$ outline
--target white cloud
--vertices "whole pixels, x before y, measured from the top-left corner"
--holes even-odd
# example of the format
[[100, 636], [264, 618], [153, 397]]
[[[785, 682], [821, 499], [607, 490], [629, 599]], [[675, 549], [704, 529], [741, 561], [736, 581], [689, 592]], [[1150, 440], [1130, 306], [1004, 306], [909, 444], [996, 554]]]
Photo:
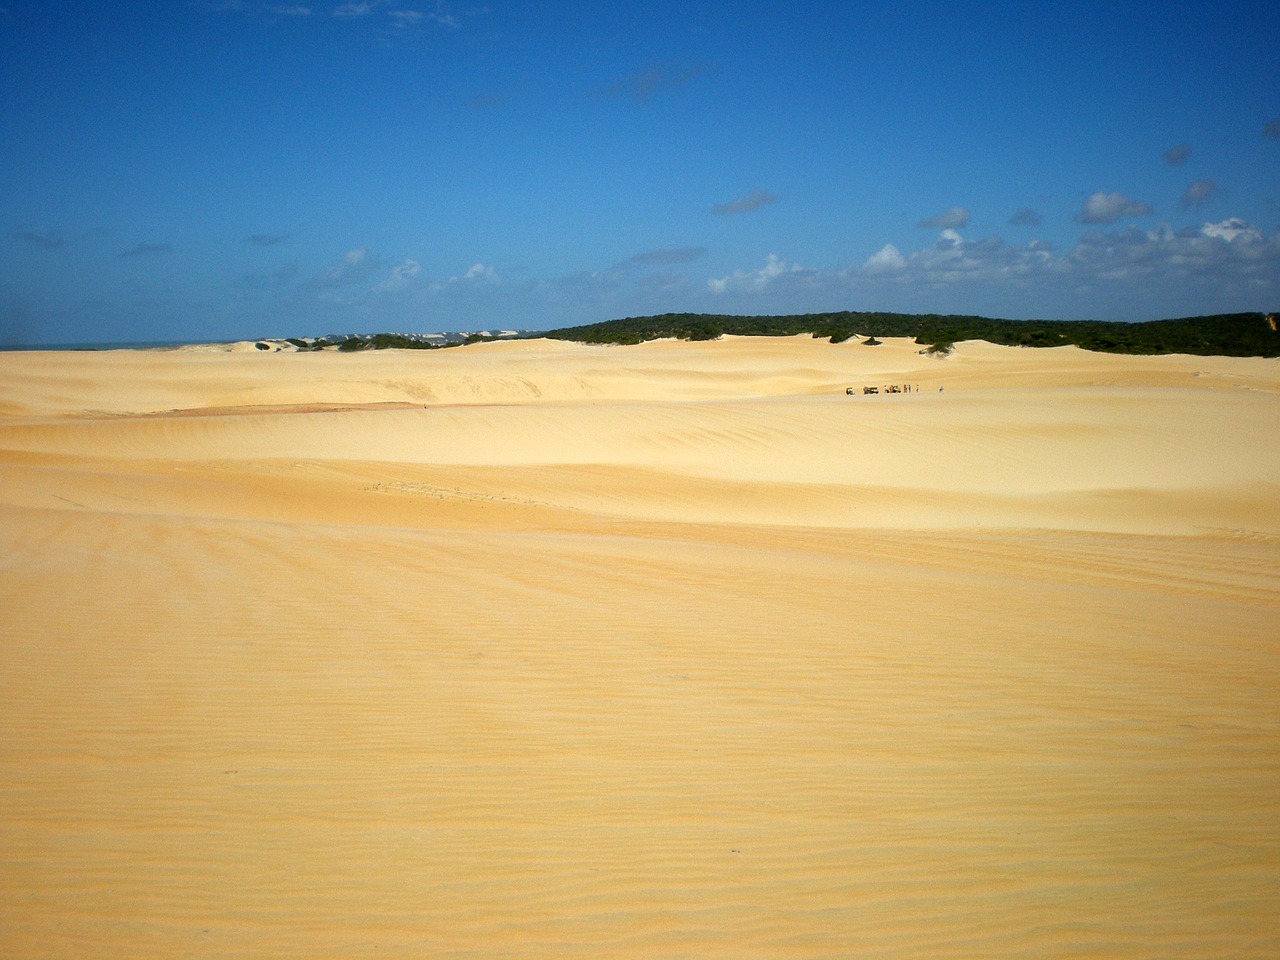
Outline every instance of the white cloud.
[[1183, 144], [1179, 144], [1166, 151], [1163, 155], [1165, 162], [1170, 165], [1182, 165], [1191, 155], [1191, 149], [1189, 145]]
[[907, 261], [895, 245], [887, 244], [861, 264], [861, 272], [868, 275], [884, 275], [898, 273], [906, 269]]
[[463, 275], [450, 277], [449, 284], [455, 284], [490, 285], [497, 284], [499, 280], [494, 266], [476, 262]]
[[[1044, 242], [1007, 243], [998, 237], [971, 239], [948, 227], [914, 249], [882, 242], [850, 264], [816, 269], [798, 265], [789, 257], [775, 253], [746, 269], [728, 268], [694, 281], [655, 270], [638, 270], [627, 260], [612, 268], [529, 285], [496, 288], [499, 293], [533, 298], [548, 315], [571, 310], [580, 316], [630, 316], [676, 311], [730, 312], [743, 314], [820, 312], [854, 308], [1019, 317], [1132, 320], [1263, 309], [1280, 294], [1280, 234], [1269, 236], [1243, 219], [1229, 218], [1189, 230], [1097, 228], [1083, 232], [1075, 243], [1056, 248]], [[458, 278], [449, 287], [456, 303], [474, 303], [491, 294]]]
[[967, 226], [970, 220], [970, 212], [964, 206], [954, 206], [944, 212], [919, 222], [918, 226], [924, 228], [957, 229], [962, 229]]
[[1148, 205], [1140, 201], [1131, 200], [1123, 194], [1118, 192], [1109, 193], [1095, 192], [1084, 201], [1080, 213], [1076, 218], [1080, 223], [1107, 225], [1114, 223], [1122, 218], [1147, 215], [1153, 212]]
[[1145, 231], [1132, 228], [1115, 232], [1088, 231], [1068, 252], [1056, 256], [1048, 245], [1037, 242], [1014, 247], [995, 237], [974, 241], [964, 239], [956, 231], [943, 231], [936, 243], [905, 255], [889, 244], [867, 260], [857, 272], [865, 277], [902, 283], [948, 284], [991, 281], [1022, 284], [1067, 278], [1084, 281], [1144, 278], [1150, 281], [1195, 278], [1207, 281], [1219, 276], [1224, 282], [1263, 282], [1270, 285], [1280, 282], [1280, 237], [1265, 238], [1261, 231], [1242, 219], [1232, 218], [1216, 223], [1206, 223], [1198, 232], [1176, 233], [1166, 226]]
[[1253, 242], [1261, 242], [1263, 238], [1262, 232], [1241, 218], [1229, 218], [1218, 223], [1205, 223], [1201, 229], [1201, 234], [1206, 237], [1222, 239], [1230, 243], [1240, 241], [1248, 243]]
[[1175, 233], [1166, 226], [1147, 231], [1133, 229], [1111, 234], [1087, 233], [1064, 260], [1064, 264], [1073, 274], [1110, 281], [1131, 280], [1170, 289], [1188, 284], [1225, 289], [1275, 289], [1280, 275], [1280, 237], [1264, 238], [1262, 232], [1241, 218], [1230, 218], [1218, 223], [1207, 223], [1197, 232]]
[[419, 263], [411, 259], [406, 259], [400, 264], [391, 269], [390, 275], [375, 288], [376, 292], [386, 293], [401, 290], [410, 285], [420, 276], [422, 269]]
[[736, 271], [731, 275], [721, 278], [709, 278], [707, 284], [710, 291], [718, 294], [730, 291], [763, 291], [780, 278], [808, 276], [814, 273], [796, 264], [789, 265], [774, 254], [770, 253], [767, 258], [766, 264], [759, 270], [752, 272]]
[[899, 253], [902, 262], [899, 274], [935, 284], [969, 279], [996, 280], [1016, 280], [1043, 269], [1051, 261], [1051, 255], [1045, 245], [1034, 243], [1023, 246], [1008, 246], [998, 237], [969, 242], [954, 229], [942, 230], [935, 244], [904, 257]]
[[1258, 308], [1257, 297], [1280, 294], [1280, 234], [1270, 237], [1243, 219], [1231, 218], [1177, 234], [1166, 225], [1149, 230], [1088, 231], [1072, 248], [1060, 254], [1043, 241], [1011, 246], [996, 236], [972, 241], [952, 229], [942, 231], [934, 243], [907, 253], [888, 243], [860, 263], [838, 270], [812, 270], [793, 265], [773, 254], [761, 270], [735, 272], [707, 280], [706, 289], [712, 296], [784, 293], [799, 303], [832, 304], [870, 298], [942, 312], [970, 309], [995, 315], [1027, 315], [1040, 302], [1049, 311], [1084, 289], [1130, 319], [1167, 308], [1170, 316]]

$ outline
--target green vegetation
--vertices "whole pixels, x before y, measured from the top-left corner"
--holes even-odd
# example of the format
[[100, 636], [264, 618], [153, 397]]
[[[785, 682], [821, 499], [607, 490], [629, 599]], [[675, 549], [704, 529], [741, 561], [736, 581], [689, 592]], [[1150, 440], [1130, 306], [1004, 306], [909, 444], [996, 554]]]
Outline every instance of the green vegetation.
[[337, 344], [337, 350], [345, 352], [388, 349], [408, 349], [425, 350], [442, 349], [444, 344], [430, 342], [422, 339], [398, 334], [379, 333], [367, 336], [353, 336], [343, 340]]
[[954, 342], [971, 339], [1012, 346], [1048, 347], [1072, 344], [1091, 351], [1133, 354], [1184, 354], [1280, 357], [1280, 337], [1262, 313], [1227, 314], [1135, 323], [1091, 321], [1019, 321], [955, 315], [920, 315], [868, 312], [840, 312], [789, 316], [741, 316], [682, 314], [629, 318], [549, 331], [539, 336], [585, 343], [635, 344], [654, 339], [712, 340], [722, 335], [755, 336], [791, 336], [807, 333], [839, 344], [853, 337], [913, 337], [917, 343], [935, 347], [937, 352], [947, 352]]

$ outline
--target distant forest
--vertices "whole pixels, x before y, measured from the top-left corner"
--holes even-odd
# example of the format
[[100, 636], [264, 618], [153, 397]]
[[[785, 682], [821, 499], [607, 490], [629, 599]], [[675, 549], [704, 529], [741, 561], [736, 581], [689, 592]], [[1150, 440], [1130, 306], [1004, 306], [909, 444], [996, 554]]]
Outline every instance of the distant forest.
[[[656, 339], [713, 340], [723, 335], [784, 337], [808, 333], [836, 344], [857, 337], [874, 344], [878, 337], [909, 337], [935, 352], [947, 353], [958, 340], [981, 340], [1002, 345], [1036, 347], [1074, 345], [1091, 351], [1148, 355], [1177, 353], [1210, 356], [1280, 357], [1280, 340], [1275, 314], [1238, 313], [1132, 323], [1124, 322], [1032, 320], [1020, 321], [970, 316], [868, 312], [840, 312], [785, 316], [740, 316], [697, 314], [675, 314], [621, 319], [522, 335], [601, 344], [635, 344]], [[449, 342], [431, 342], [419, 336], [384, 333], [313, 341], [291, 340], [299, 349], [314, 350], [334, 345], [342, 352], [392, 348], [435, 349], [502, 338], [477, 333]]]
[[911, 337], [918, 343], [944, 352], [961, 340], [981, 340], [1004, 346], [1051, 347], [1072, 344], [1091, 351], [1146, 355], [1178, 353], [1200, 355], [1280, 357], [1280, 336], [1275, 327], [1275, 314], [1239, 313], [1142, 322], [1004, 320], [977, 316], [923, 315], [871, 312], [839, 312], [788, 316], [737, 316], [694, 314], [676, 314], [622, 319], [548, 331], [537, 336], [586, 343], [636, 344], [655, 339], [711, 340], [723, 335], [754, 336], [791, 336], [806, 333], [838, 343], [854, 338]]

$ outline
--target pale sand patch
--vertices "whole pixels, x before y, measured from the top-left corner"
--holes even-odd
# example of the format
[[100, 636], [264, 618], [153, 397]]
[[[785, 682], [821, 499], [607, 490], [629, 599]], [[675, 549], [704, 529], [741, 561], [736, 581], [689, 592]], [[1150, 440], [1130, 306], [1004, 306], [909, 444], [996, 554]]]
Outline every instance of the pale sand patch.
[[[0, 355], [0, 955], [16, 957], [1275, 957], [1280, 941], [1280, 363], [1187, 357], [1133, 358], [964, 344], [947, 360], [924, 359], [907, 340], [872, 348], [791, 338], [615, 348], [532, 341], [424, 353], [142, 352]], [[919, 394], [844, 397], [845, 385], [919, 382]]]

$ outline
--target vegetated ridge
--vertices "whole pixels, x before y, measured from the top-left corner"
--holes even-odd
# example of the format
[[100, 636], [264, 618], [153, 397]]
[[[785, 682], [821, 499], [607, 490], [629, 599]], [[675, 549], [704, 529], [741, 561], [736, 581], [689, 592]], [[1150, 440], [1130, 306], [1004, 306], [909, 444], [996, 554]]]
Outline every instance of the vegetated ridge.
[[711, 340], [723, 335], [752, 336], [791, 336], [808, 333], [838, 344], [853, 337], [913, 337], [916, 342], [946, 353], [956, 341], [981, 340], [1004, 346], [1051, 347], [1072, 344], [1091, 351], [1131, 354], [1181, 354], [1280, 357], [1280, 333], [1276, 331], [1275, 314], [1237, 313], [1140, 322], [1030, 320], [1020, 321], [971, 316], [846, 311], [788, 316], [740, 316], [697, 314], [670, 314], [622, 319], [543, 332], [535, 336], [586, 343], [636, 344], [655, 339]]

